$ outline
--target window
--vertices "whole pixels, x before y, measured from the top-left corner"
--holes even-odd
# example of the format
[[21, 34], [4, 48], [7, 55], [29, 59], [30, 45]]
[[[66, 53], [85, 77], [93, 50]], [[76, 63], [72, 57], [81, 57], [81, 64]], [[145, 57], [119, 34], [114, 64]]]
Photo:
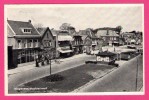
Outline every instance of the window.
[[16, 41], [18, 42], [18, 47], [20, 50], [21, 46], [21, 40]]
[[44, 40], [45, 47], [49, 47], [53, 45], [52, 44], [50, 40]]
[[105, 42], [106, 38], [107, 37], [102, 37]]
[[114, 37], [114, 40], [116, 40], [116, 37]]
[[53, 46], [52, 45], [51, 41], [48, 42], [49, 46]]
[[31, 33], [31, 28], [25, 28], [21, 30], [24, 32], [22, 33]]
[[113, 37], [110, 37], [110, 40], [113, 40]]
[[29, 40], [29, 46], [30, 48], [33, 47], [32, 42], [32, 40]]
[[22, 40], [22, 46], [23, 48], [27, 48], [27, 40]]
[[24, 40], [23, 45], [23, 47], [26, 48], [26, 42]]
[[38, 47], [38, 40], [34, 40], [35, 47]]

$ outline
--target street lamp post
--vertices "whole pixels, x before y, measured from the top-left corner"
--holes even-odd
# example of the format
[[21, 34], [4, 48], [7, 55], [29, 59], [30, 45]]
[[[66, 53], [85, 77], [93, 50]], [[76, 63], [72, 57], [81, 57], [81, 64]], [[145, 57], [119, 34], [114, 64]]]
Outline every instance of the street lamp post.
[[52, 70], [51, 66], [51, 62], [53, 54], [53, 51], [52, 48], [49, 56], [50, 64], [50, 76], [51, 74], [51, 70]]
[[51, 74], [51, 56], [50, 58], [50, 76]]

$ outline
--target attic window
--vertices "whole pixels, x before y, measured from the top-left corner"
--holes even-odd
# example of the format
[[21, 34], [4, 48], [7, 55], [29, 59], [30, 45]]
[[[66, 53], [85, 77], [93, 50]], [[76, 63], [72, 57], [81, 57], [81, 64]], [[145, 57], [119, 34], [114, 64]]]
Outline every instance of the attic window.
[[31, 33], [31, 28], [25, 28], [21, 30], [24, 32], [22, 33]]

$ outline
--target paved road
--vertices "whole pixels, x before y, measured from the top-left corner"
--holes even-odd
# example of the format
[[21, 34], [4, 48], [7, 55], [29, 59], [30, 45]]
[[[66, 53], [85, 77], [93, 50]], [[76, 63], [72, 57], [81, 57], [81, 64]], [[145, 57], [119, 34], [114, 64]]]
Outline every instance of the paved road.
[[[26, 83], [33, 80], [49, 75], [50, 69], [49, 67], [50, 65], [42, 67], [41, 67], [30, 70], [15, 74], [9, 76], [8, 81], [8, 93], [13, 93], [15, 92], [14, 89], [15, 88], [20, 84]], [[69, 58], [71, 59], [66, 61], [65, 61], [59, 64], [53, 64], [52, 67], [52, 71], [53, 75], [55, 73], [69, 69], [83, 64], [83, 62], [84, 64], [86, 60], [95, 59], [95, 56], [85, 55], [82, 56], [74, 59]]]
[[97, 80], [94, 82], [85, 87], [78, 91], [79, 92], [120, 92], [127, 91], [131, 92], [135, 91], [136, 87], [136, 78], [137, 62], [137, 58], [138, 58], [138, 73], [139, 71], [138, 77], [138, 81], [137, 90], [138, 90], [142, 87], [143, 75], [143, 63], [142, 56], [137, 56], [139, 57], [135, 58], [131, 60], [127, 63], [126, 63], [122, 66], [118, 68], [118, 69], [114, 71], [102, 78]]

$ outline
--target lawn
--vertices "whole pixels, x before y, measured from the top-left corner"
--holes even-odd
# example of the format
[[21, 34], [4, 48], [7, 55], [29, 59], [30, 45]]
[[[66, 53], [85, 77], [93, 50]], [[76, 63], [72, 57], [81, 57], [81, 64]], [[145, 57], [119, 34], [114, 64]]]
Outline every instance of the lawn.
[[21, 85], [17, 87], [19, 89], [15, 91], [17, 92], [15, 93], [52, 93], [59, 93], [70, 92], [84, 85], [90, 81], [97, 78], [101, 77], [104, 73], [109, 72], [115, 66], [108, 65], [90, 64], [85, 64], [80, 66], [61, 72], [60, 72], [56, 74], [49, 76], [44, 77], [27, 83]]

